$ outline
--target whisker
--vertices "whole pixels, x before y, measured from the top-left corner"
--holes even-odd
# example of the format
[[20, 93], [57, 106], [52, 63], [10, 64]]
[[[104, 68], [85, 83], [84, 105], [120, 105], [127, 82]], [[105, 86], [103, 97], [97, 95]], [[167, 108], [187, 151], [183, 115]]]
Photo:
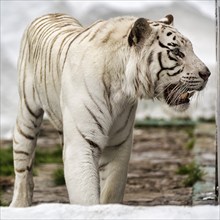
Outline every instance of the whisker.
[[[175, 103], [178, 99], [185, 89], [179, 82], [171, 91], [170, 95], [168, 97], [167, 101], [168, 101], [172, 100], [170, 99], [174, 97], [173, 103]], [[175, 97], [176, 92], [177, 94]]]
[[172, 99], [174, 95], [179, 89], [179, 84], [175, 84], [177, 85], [171, 90], [169, 95], [168, 96], [166, 100], [168, 102]]
[[182, 88], [181, 86], [177, 92], [178, 95], [175, 97], [174, 102], [175, 103], [180, 97], [181, 99], [181, 95], [187, 91], [187, 87], [184, 85]]
[[194, 99], [195, 97], [195, 102], [197, 108], [199, 104], [199, 103], [203, 102], [202, 99], [203, 99], [202, 94], [202, 92], [198, 92], [196, 93]]
[[186, 86], [184, 85], [179, 84], [175, 89], [173, 93], [172, 91], [173, 94], [174, 92], [178, 94], [175, 96], [174, 97], [173, 101], [171, 102], [176, 103], [177, 100], [180, 99], [181, 95], [187, 91]]
[[170, 82], [164, 87], [163, 88], [163, 83], [158, 84], [156, 88], [155, 87], [155, 91], [159, 90], [159, 91], [155, 97], [156, 98], [157, 98], [170, 86], [173, 82], [172, 83], [170, 79]]

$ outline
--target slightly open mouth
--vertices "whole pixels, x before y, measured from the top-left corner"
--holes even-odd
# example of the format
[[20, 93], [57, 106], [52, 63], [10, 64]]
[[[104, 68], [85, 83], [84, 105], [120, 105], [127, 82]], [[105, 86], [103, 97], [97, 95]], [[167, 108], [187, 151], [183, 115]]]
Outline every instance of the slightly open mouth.
[[184, 104], [188, 104], [190, 102], [190, 98], [194, 95], [195, 91], [187, 91], [185, 88], [184, 92], [178, 84], [171, 84], [171, 85], [166, 88], [165, 87], [164, 93], [164, 97], [166, 102], [171, 106], [179, 105]]

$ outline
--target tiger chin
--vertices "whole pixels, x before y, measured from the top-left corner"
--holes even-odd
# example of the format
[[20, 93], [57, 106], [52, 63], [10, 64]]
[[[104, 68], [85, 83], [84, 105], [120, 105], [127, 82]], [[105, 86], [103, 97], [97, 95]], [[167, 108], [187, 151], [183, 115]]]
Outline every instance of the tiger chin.
[[13, 137], [13, 149], [15, 176], [14, 194], [11, 207], [23, 207], [32, 205], [33, 190], [34, 186], [32, 172], [36, 143], [44, 113], [46, 113], [49, 119], [60, 135], [63, 149], [64, 172], [70, 203], [86, 205], [113, 203], [122, 203], [127, 177], [127, 171], [133, 140], [133, 128], [138, 99], [158, 99], [164, 101], [171, 107], [180, 111], [187, 110], [192, 96], [204, 88], [211, 73], [203, 62], [194, 54], [191, 42], [173, 27], [173, 16], [169, 15], [158, 21], [152, 21], [146, 18], [126, 17], [119, 17], [106, 20], [100, 20], [85, 28], [73, 17], [63, 14], [49, 14], [36, 19], [27, 28], [23, 36], [18, 64], [20, 102]]

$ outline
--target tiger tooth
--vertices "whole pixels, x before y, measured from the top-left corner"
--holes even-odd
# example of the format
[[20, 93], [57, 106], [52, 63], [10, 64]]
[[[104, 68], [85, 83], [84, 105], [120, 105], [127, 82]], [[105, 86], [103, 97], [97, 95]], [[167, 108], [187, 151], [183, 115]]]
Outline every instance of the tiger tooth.
[[192, 97], [195, 93], [195, 91], [191, 91], [193, 92], [188, 92], [188, 98]]
[[185, 100], [183, 99], [187, 99], [189, 94], [187, 93], [188, 92], [184, 93], [180, 95], [180, 99]]

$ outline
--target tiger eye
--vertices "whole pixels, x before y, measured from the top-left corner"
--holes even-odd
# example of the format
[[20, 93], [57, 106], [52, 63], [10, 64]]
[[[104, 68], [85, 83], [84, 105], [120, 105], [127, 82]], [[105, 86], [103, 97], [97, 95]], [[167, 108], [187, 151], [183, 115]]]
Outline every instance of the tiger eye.
[[172, 50], [172, 53], [175, 55], [179, 55], [180, 53], [180, 52], [179, 48], [176, 48]]
[[181, 52], [179, 48], [174, 48], [172, 51], [172, 53], [176, 56], [181, 57], [179, 58], [184, 58], [185, 57], [184, 53]]

